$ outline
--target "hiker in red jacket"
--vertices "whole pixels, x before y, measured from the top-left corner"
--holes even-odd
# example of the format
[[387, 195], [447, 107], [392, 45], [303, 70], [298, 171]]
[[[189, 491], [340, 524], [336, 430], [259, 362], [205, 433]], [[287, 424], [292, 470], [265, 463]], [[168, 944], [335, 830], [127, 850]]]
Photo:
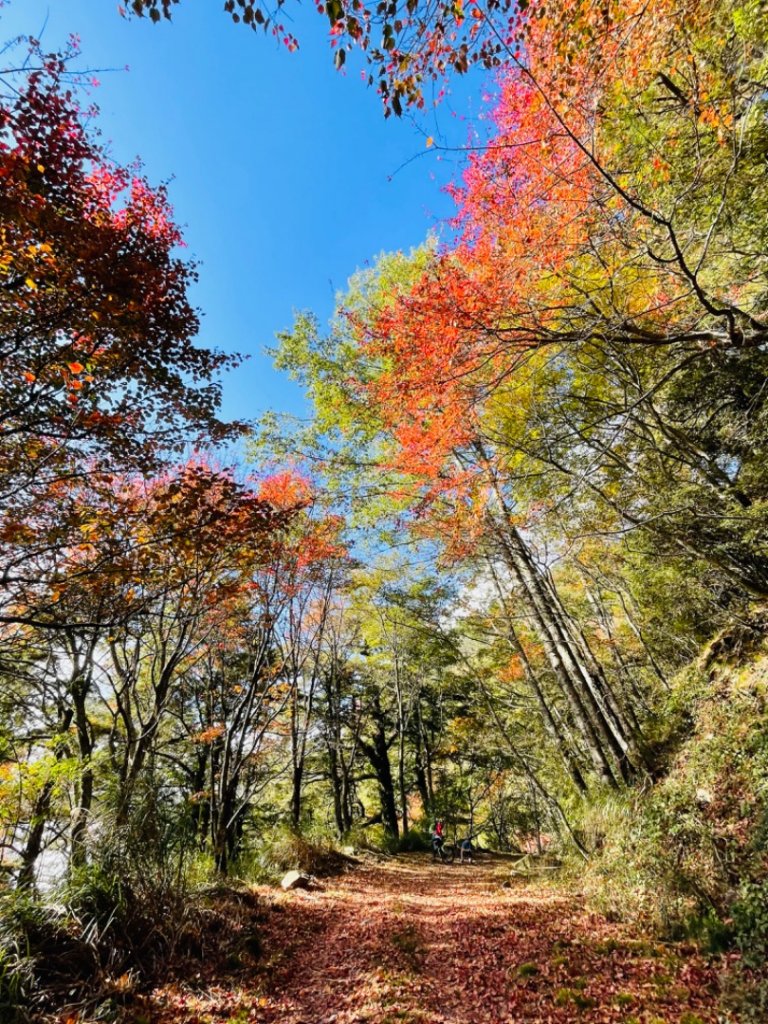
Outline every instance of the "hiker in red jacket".
[[433, 857], [437, 857], [444, 843], [444, 834], [443, 823], [441, 819], [437, 818], [432, 836], [432, 841]]

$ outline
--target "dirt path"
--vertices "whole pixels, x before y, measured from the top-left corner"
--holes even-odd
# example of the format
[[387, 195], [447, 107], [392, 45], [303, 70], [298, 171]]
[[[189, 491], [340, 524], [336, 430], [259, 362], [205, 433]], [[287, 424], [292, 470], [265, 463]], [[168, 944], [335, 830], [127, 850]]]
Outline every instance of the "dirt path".
[[159, 1019], [181, 1022], [256, 1021], [266, 1024], [492, 1024], [507, 1022], [559, 1024], [708, 1024], [715, 1021], [716, 971], [692, 951], [645, 942], [586, 910], [575, 900], [554, 894], [544, 886], [518, 884], [502, 889], [501, 881], [509, 876], [509, 864], [436, 866], [420, 855], [406, 855], [326, 882], [324, 891], [270, 895], [272, 906], [262, 926], [263, 954], [255, 975], [195, 993], [179, 988], [158, 996]]

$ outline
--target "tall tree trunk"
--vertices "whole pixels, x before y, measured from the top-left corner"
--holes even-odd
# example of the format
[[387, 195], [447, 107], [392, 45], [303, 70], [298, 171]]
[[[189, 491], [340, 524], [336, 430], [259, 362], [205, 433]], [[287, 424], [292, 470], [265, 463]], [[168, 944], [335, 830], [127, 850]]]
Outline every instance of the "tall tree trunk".
[[[296, 670], [292, 691], [291, 706], [291, 744], [292, 766], [291, 819], [294, 828], [298, 828], [301, 822], [302, 800], [308, 736], [313, 717], [314, 700], [316, 684], [317, 659], [315, 659], [309, 683], [304, 693], [300, 691], [299, 670]], [[302, 698], [305, 703], [302, 710]]]
[[623, 657], [619, 645], [615, 641], [609, 610], [606, 607], [600, 588], [586, 573], [582, 573], [586, 597], [593, 610], [600, 627], [607, 637], [617, 676], [621, 684], [625, 712], [631, 729], [638, 739], [642, 739], [642, 727], [634, 707], [646, 708], [647, 704], [637, 685], [634, 674]]
[[304, 768], [304, 761], [303, 757], [299, 762], [293, 766], [292, 774], [291, 799], [290, 811], [291, 815], [291, 823], [296, 830], [300, 827], [301, 820]]
[[191, 776], [191, 790], [195, 797], [192, 812], [192, 824], [195, 840], [201, 850], [205, 848], [210, 824], [210, 818], [211, 802], [210, 795], [204, 796], [208, 772], [210, 749], [207, 744], [199, 744], [196, 753], [196, 764]]
[[507, 632], [512, 650], [520, 658], [526, 680], [534, 694], [545, 730], [552, 740], [558, 751], [569, 775], [579, 791], [584, 794], [588, 788], [578, 760], [578, 752], [574, 743], [569, 740], [549, 704], [536, 671], [530, 661], [524, 648], [517, 635], [512, 614], [492, 560], [488, 560], [489, 566], [496, 590], [505, 613]]
[[329, 775], [331, 783], [334, 809], [334, 816], [337, 833], [339, 837], [343, 836], [346, 830], [344, 814], [342, 780], [339, 772], [338, 759], [335, 751], [330, 747], [328, 751], [329, 761]]
[[343, 836], [352, 827], [352, 815], [349, 777], [354, 759], [354, 751], [349, 759], [345, 758], [342, 715], [341, 708], [342, 699], [341, 688], [341, 678], [332, 666], [330, 671], [322, 677], [322, 687], [325, 699], [325, 712], [323, 718], [323, 730], [328, 761], [329, 773], [333, 796], [335, 822], [339, 836]]
[[428, 817], [432, 817], [432, 802], [429, 790], [426, 769], [424, 761], [424, 748], [422, 740], [422, 731], [420, 709], [416, 709], [416, 726], [413, 732], [414, 754], [414, 772], [416, 785], [422, 805], [424, 814]]
[[575, 722], [581, 733], [596, 771], [613, 788], [630, 781], [645, 764], [603, 672], [578, 625], [563, 606], [550, 575], [538, 567], [527, 544], [517, 528], [496, 474], [482, 444], [478, 442], [477, 451], [490, 473], [497, 509], [488, 513], [488, 524], [502, 557], [519, 585], [531, 620], [543, 644], [552, 669], [567, 699]]
[[510, 515], [503, 503], [503, 497], [497, 486], [497, 494], [504, 518], [490, 516], [489, 522], [502, 557], [519, 585], [531, 620], [542, 642], [551, 667], [564, 693], [575, 723], [581, 734], [596, 772], [611, 788], [630, 782], [643, 764], [643, 759], [632, 736], [628, 731], [603, 673], [577, 626], [565, 610], [550, 579], [540, 571], [519, 531], [510, 524]]
[[343, 767], [341, 775], [341, 809], [342, 815], [343, 833], [348, 832], [352, 827], [354, 818], [353, 809], [353, 802], [350, 771], [350, 766], [347, 765]]
[[360, 746], [371, 764], [377, 780], [383, 825], [388, 836], [395, 840], [399, 840], [399, 827], [394, 784], [389, 757], [389, 745], [386, 738], [385, 725], [377, 697], [372, 704], [372, 717], [374, 728], [373, 739], [369, 742], [361, 737]]
[[118, 825], [123, 825], [128, 821], [133, 793], [154, 743], [165, 712], [172, 679], [179, 660], [175, 658], [164, 667], [157, 683], [154, 687], [154, 704], [148, 720], [138, 731], [134, 726], [131, 731], [126, 730], [126, 750], [120, 778], [116, 818]]
[[244, 823], [245, 808], [237, 809], [237, 786], [233, 783], [223, 789], [217, 809], [218, 815], [214, 835], [214, 865], [217, 872], [223, 876], [228, 875], [230, 867], [238, 852]]
[[398, 786], [401, 808], [403, 835], [407, 835], [409, 829], [407, 799], [407, 792], [405, 766], [405, 751], [407, 720], [399, 659], [396, 653], [395, 660], [395, 685], [397, 704], [397, 768]]

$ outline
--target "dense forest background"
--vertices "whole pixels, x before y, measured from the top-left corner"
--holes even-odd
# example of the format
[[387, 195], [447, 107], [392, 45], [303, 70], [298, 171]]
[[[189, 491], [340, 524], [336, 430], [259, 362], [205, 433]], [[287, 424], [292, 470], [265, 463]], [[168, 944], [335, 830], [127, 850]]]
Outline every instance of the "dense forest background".
[[[599, 907], [667, 938], [695, 937], [708, 951], [736, 950], [748, 969], [763, 964], [768, 947], [768, 661], [766, 655], [768, 576], [767, 10], [760, 2], [575, 2], [390, 8], [372, 13], [360, 5], [327, 4], [339, 63], [362, 46], [389, 114], [420, 103], [429, 78], [480, 63], [498, 70], [489, 137], [466, 156], [451, 242], [383, 256], [351, 278], [330, 326], [307, 311], [277, 340], [275, 363], [304, 387], [313, 417], [298, 423], [274, 413], [255, 426], [218, 419], [219, 375], [237, 361], [196, 345], [197, 316], [186, 295], [196, 268], [184, 257], [166, 190], [106, 157], [83, 109], [71, 52], [47, 56], [32, 46], [25, 70], [3, 72], [0, 123], [0, 825], [3, 919], [0, 1001], [10, 1020], [51, 984], [86, 990], [89, 968], [151, 972], [179, 947], [198, 890], [219, 877], [264, 881], [293, 866], [311, 870], [341, 846], [396, 851], [423, 849], [436, 816], [452, 835], [502, 852], [527, 851], [560, 866]], [[227, 444], [243, 438], [248, 465], [227, 468]], [[239, 4], [245, 23], [265, 21], [255, 4]], [[135, 4], [158, 17], [172, 5]]]

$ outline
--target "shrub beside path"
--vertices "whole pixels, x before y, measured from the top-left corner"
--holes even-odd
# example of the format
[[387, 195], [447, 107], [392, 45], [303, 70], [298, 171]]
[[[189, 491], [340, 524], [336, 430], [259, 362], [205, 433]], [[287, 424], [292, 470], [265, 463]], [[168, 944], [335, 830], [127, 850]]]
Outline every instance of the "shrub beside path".
[[716, 1024], [718, 967], [687, 946], [668, 946], [644, 939], [586, 909], [578, 899], [556, 893], [545, 883], [513, 882], [511, 888], [501, 887], [510, 870], [508, 864], [434, 865], [424, 855], [403, 855], [323, 882], [323, 892], [269, 893], [270, 908], [261, 924], [262, 955], [255, 969], [192, 988], [179, 985], [155, 992], [151, 1019], [184, 1024], [256, 1021], [267, 1024], [545, 1024]]

